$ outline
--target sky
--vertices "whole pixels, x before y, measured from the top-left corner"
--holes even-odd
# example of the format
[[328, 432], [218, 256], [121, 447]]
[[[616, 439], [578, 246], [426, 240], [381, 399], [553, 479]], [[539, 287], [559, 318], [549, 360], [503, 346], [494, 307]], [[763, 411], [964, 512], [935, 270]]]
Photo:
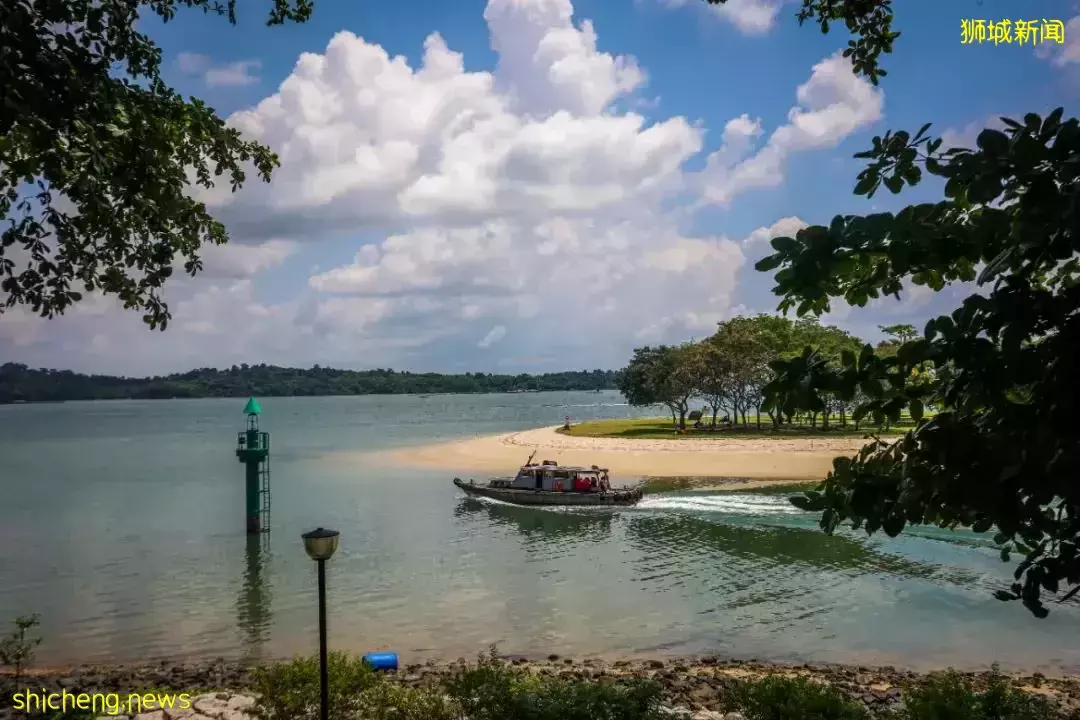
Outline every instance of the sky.
[[[856, 76], [840, 53], [851, 37], [841, 25], [827, 35], [797, 23], [795, 0], [731, 0], [719, 9], [699, 0], [401, 0], [391, 3], [319, 0], [307, 24], [265, 27], [268, 3], [241, 0], [238, 25], [182, 8], [171, 23], [145, 18], [140, 25], [162, 48], [164, 78], [182, 94], [202, 98], [246, 137], [269, 145], [282, 160], [270, 185], [253, 180], [235, 194], [226, 187], [192, 190], [229, 229], [231, 243], [202, 250], [205, 270], [194, 278], [175, 274], [164, 294], [174, 316], [166, 332], [153, 331], [113, 299], [91, 295], [60, 319], [42, 319], [18, 306], [0, 315], [0, 360], [79, 371], [142, 376], [242, 363], [451, 372], [537, 372], [622, 367], [636, 346], [706, 338], [724, 318], [776, 310], [771, 274], [752, 269], [774, 238], [843, 214], [889, 211], [942, 196], [933, 179], [894, 197], [886, 191], [870, 199], [851, 194], [861, 162], [851, 157], [888, 129], [914, 131], [927, 121], [947, 145], [973, 146], [979, 130], [1009, 116], [1063, 107], [1072, 115], [1080, 98], [1080, 8], [1067, 0], [905, 0], [897, 5], [898, 40], [879, 88]], [[839, 301], [823, 319], [874, 342], [880, 324], [915, 323], [953, 309], [972, 288], [952, 286], [936, 294], [914, 285], [901, 295], [854, 309]], [[1064, 43], [962, 44], [962, 20], [1045, 19], [1067, 22]]]

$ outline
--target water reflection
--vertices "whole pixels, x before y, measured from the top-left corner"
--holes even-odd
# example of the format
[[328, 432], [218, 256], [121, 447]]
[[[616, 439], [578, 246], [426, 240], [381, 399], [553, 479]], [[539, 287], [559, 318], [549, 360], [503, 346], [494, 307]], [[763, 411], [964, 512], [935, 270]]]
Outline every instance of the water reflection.
[[617, 514], [607, 509], [598, 510], [576, 511], [568, 509], [555, 509], [523, 507], [477, 500], [473, 498], [465, 498], [460, 501], [454, 512], [456, 518], [462, 519], [480, 517], [486, 517], [492, 525], [510, 528], [528, 540], [552, 539], [571, 540], [579, 542], [594, 542], [610, 539], [612, 524]]
[[[722, 558], [725, 566], [733, 564], [775, 572], [782, 566], [805, 565], [814, 569], [856, 573], [890, 574], [908, 578], [938, 577], [951, 583], [970, 584], [978, 581], [978, 575], [967, 570], [924, 562], [917, 562], [901, 556], [878, 551], [861, 540], [840, 534], [828, 535], [820, 531], [779, 525], [742, 524], [742, 519], [708, 518], [684, 516], [630, 517], [626, 525], [627, 539], [640, 549], [643, 557], [666, 563], [688, 561], [697, 563]], [[791, 568], [785, 572], [800, 572], [806, 568]]]
[[238, 624], [243, 633], [244, 661], [251, 663], [258, 663], [264, 659], [265, 646], [269, 639], [272, 620], [271, 607], [271, 595], [267, 575], [269, 556], [269, 533], [248, 534], [246, 539], [244, 580], [237, 601]]

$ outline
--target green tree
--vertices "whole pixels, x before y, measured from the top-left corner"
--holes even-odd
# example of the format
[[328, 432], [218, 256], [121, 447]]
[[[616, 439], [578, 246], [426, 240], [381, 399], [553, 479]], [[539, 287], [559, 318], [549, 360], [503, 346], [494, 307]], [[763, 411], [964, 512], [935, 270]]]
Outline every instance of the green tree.
[[[893, 357], [881, 357], [867, 344], [859, 354], [844, 353], [841, 369], [823, 368], [814, 353], [778, 366], [779, 376], [766, 390], [768, 401], [807, 408], [819, 403], [823, 388], [851, 399], [859, 390], [869, 398], [855, 412], [896, 421], [905, 407], [918, 425], [895, 442], [873, 441], [854, 458], [838, 458], [820, 490], [794, 500], [802, 507], [822, 511], [821, 527], [829, 533], [845, 520], [871, 533], [881, 530], [895, 537], [910, 523], [998, 531], [994, 537], [1006, 562], [1014, 550], [1022, 554], [1011, 588], [995, 593], [1002, 600], [1019, 599], [1035, 616], [1046, 616], [1043, 592], [1069, 599], [1080, 590], [1080, 483], [1080, 431], [1077, 426], [1074, 370], [1080, 357], [1080, 262], [1076, 229], [1080, 223], [1080, 122], [1058, 109], [1043, 118], [1031, 112], [1021, 120], [1002, 118], [1006, 130], [985, 129], [978, 135], [976, 148], [941, 151], [941, 140], [926, 136], [930, 126], [874, 137], [871, 150], [857, 155], [870, 163], [858, 176], [854, 193], [871, 197], [884, 185], [892, 194], [921, 181], [924, 171], [945, 180], [943, 201], [908, 206], [897, 213], [838, 216], [827, 226], [814, 226], [772, 241], [775, 253], [756, 264], [759, 271], [775, 270], [781, 310], [795, 308], [799, 316], [826, 312], [836, 296], [858, 307], [881, 295], [898, 295], [905, 280], [937, 290], [955, 281], [976, 281], [982, 291], [967, 297], [953, 313], [930, 320], [922, 337], [902, 344]], [[842, 18], [857, 36], [856, 69], [876, 81], [877, 54], [891, 50], [891, 11], [887, 0], [803, 0], [826, 32], [830, 21]], [[927, 362], [949, 370], [930, 383], [911, 383], [912, 370]], [[926, 400], [939, 397], [943, 408], [931, 419], [922, 418]]]
[[663, 404], [671, 411], [673, 422], [681, 429], [685, 429], [685, 422], [690, 400], [697, 392], [692, 345], [674, 346], [663, 346], [637, 348], [627, 367], [620, 371], [615, 384], [631, 406], [645, 406]]
[[[199, 99], [185, 100], [161, 80], [161, 49], [135, 27], [141, 13], [170, 21], [181, 7], [221, 15], [235, 25], [235, 0], [99, 0], [91, 3], [80, 0], [11, 0], [0, 3], [0, 82], [5, 100], [0, 106], [0, 216], [8, 222], [0, 238], [0, 309], [25, 304], [46, 318], [61, 314], [89, 290], [118, 296], [127, 308], [139, 310], [150, 327], [165, 329], [170, 315], [161, 293], [179, 258], [189, 275], [202, 269], [198, 252], [203, 243], [223, 244], [229, 239], [225, 227], [189, 194], [190, 182], [209, 189], [223, 174], [234, 191], [246, 180], [246, 166], [267, 182], [279, 159], [266, 147], [243, 139]], [[267, 25], [307, 21], [312, 11], [312, 0], [273, 0]]]
[[697, 394], [706, 404], [712, 412], [711, 426], [715, 428], [718, 413], [722, 408], [730, 406], [734, 380], [734, 364], [730, 355], [717, 343], [708, 339], [694, 345], [688, 352], [688, 358], [692, 364], [692, 371]]

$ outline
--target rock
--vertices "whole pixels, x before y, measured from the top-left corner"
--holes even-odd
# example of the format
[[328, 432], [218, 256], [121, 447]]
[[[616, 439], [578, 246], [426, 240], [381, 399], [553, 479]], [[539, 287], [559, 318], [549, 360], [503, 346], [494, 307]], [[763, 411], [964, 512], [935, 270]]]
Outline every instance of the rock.
[[687, 708], [681, 707], [660, 706], [658, 709], [660, 714], [669, 716], [675, 718], [684, 718], [689, 719], [693, 717], [693, 712]]
[[701, 710], [692, 715], [692, 720], [724, 720], [724, 716], [718, 712], [710, 710]]
[[227, 700], [218, 699], [217, 694], [208, 694], [200, 696], [194, 700], [192, 704], [194, 708], [198, 713], [214, 718], [221, 718], [231, 711]]
[[231, 697], [228, 701], [228, 707], [233, 710], [240, 710], [252, 707], [255, 703], [255, 697], [239, 694], [238, 694]]
[[164, 711], [158, 710], [150, 713], [141, 713], [134, 716], [134, 720], [165, 720]]
[[723, 716], [723, 720], [745, 720], [745, 716], [741, 713], [737, 712], [729, 712]]

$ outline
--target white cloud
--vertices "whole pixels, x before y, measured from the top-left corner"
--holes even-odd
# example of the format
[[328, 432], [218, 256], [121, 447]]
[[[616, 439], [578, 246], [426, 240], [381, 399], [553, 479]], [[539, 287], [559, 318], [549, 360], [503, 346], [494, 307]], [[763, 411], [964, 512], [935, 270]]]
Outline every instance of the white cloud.
[[644, 77], [632, 59], [599, 52], [591, 24], [573, 25], [569, 0], [491, 0], [486, 13], [494, 47], [503, 50], [495, 73], [465, 71], [463, 56], [450, 50], [438, 33], [428, 37], [421, 66], [413, 70], [402, 57], [391, 58], [381, 47], [344, 31], [333, 36], [324, 55], [304, 54], [277, 92], [254, 108], [234, 114], [228, 121], [249, 136], [275, 148], [283, 164], [270, 185], [253, 183], [236, 195], [222, 187], [199, 197], [221, 211], [236, 231], [257, 237], [281, 228], [309, 236], [336, 229], [416, 222], [471, 223], [496, 215], [543, 217], [553, 213], [593, 213], [630, 200], [657, 196], [679, 183], [681, 163], [701, 149], [701, 132], [679, 116], [651, 125], [639, 114], [609, 112], [611, 103], [638, 88]]
[[1002, 130], [1005, 126], [998, 115], [994, 115], [967, 124], [960, 128], [952, 127], [946, 128], [941, 134], [942, 145], [938, 150], [943, 151], [953, 148], [977, 149], [977, 136], [986, 128]]
[[258, 72], [261, 68], [261, 62], [257, 60], [242, 60], [215, 66], [210, 56], [194, 53], [182, 52], [177, 55], [176, 66], [183, 73], [193, 76], [200, 76], [208, 87], [234, 87], [251, 85], [259, 82]]
[[294, 242], [283, 240], [269, 240], [261, 244], [253, 245], [230, 244], [205, 246], [200, 251], [200, 256], [203, 262], [203, 275], [212, 278], [231, 278], [238, 279], [252, 277], [263, 271], [281, 264], [297, 248]]
[[1038, 45], [1036, 52], [1038, 56], [1049, 61], [1057, 67], [1065, 67], [1069, 65], [1080, 63], [1080, 15], [1071, 18], [1065, 23], [1064, 36], [1064, 42], [1060, 44], [1052, 42], [1044, 42]]
[[668, 7], [679, 8], [689, 5], [697, 9], [702, 9], [729, 22], [742, 33], [748, 35], [760, 35], [768, 32], [775, 24], [783, 0], [727, 0], [724, 4], [707, 5], [701, 0], [662, 0]]
[[797, 89], [798, 104], [788, 112], [788, 123], [775, 129], [763, 147], [752, 155], [753, 140], [761, 133], [761, 123], [745, 114], [729, 122], [725, 128], [722, 148], [709, 156], [706, 167], [698, 177], [702, 194], [706, 202], [727, 206], [735, 196], [748, 189], [779, 186], [783, 181], [787, 160], [794, 152], [831, 148], [855, 132], [876, 122], [883, 115], [884, 93], [853, 73], [851, 61], [838, 52], [814, 66], [809, 80]]
[[504, 338], [506, 334], [506, 327], [502, 325], [496, 325], [478, 342], [477, 347], [480, 348], [487, 348]]
[[[276, 151], [282, 163], [271, 184], [251, 182], [235, 195], [226, 188], [197, 193], [228, 226], [235, 242], [202, 250], [206, 271], [194, 279], [174, 275], [166, 294], [175, 318], [166, 333], [152, 333], [118, 302], [92, 297], [63, 318], [33, 327], [16, 312], [0, 316], [0, 347], [22, 362], [122, 373], [166, 372], [198, 366], [253, 362], [445, 369], [468, 364], [480, 346], [491, 370], [529, 359], [547, 369], [621, 365], [634, 345], [702, 337], [733, 312], [737, 278], [762, 239], [797, 229], [799, 218], [785, 218], [740, 240], [691, 231], [683, 202], [696, 183], [715, 202], [724, 185], [727, 199], [746, 186], [755, 162], [780, 175], [790, 153], [832, 145], [880, 115], [882, 98], [835, 57], [821, 62], [797, 93], [799, 105], [755, 154], [762, 123], [745, 114], [729, 121], [704, 173], [688, 178], [683, 164], [702, 149], [704, 129], [680, 116], [654, 122], [620, 108], [633, 107], [646, 76], [632, 58], [604, 52], [590, 23], [573, 21], [569, 0], [489, 0], [486, 18], [499, 60], [493, 72], [470, 71], [438, 34], [429, 35], [418, 67], [349, 32], [336, 33], [322, 54], [304, 53], [275, 93], [229, 119], [230, 124]], [[308, 257], [308, 243], [344, 232], [366, 236], [350, 262], [336, 266], [326, 257]], [[290, 260], [312, 268], [307, 285], [291, 296], [269, 284], [264, 271]], [[209, 59], [186, 58], [188, 72], [208, 72]]]

